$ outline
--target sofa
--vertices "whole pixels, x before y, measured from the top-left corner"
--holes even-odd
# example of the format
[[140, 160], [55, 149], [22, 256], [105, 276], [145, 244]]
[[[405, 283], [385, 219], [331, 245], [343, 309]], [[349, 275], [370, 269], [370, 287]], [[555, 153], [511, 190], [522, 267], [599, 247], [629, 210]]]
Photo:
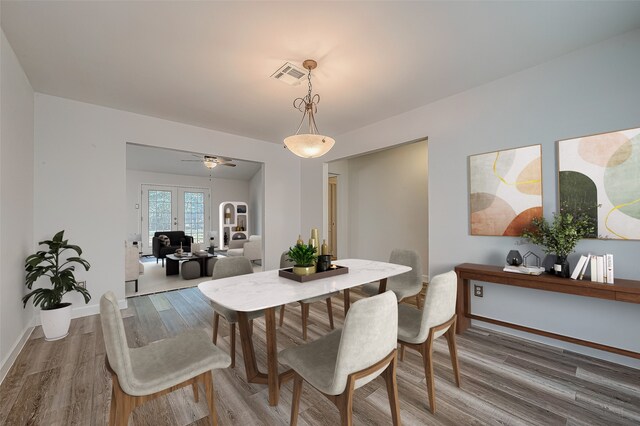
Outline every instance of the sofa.
[[138, 290], [138, 281], [140, 275], [144, 274], [144, 266], [140, 259], [139, 248], [137, 244], [129, 244], [125, 243], [125, 282], [135, 281], [135, 292], [139, 291]]
[[[164, 260], [168, 254], [174, 254], [181, 246], [184, 252], [190, 252], [193, 241], [193, 237], [191, 236], [185, 235], [184, 231], [157, 231], [152, 239], [152, 252], [154, 257], [156, 257], [156, 264], [160, 258], [162, 261], [162, 265], [164, 268]], [[168, 246], [162, 243], [161, 239], [157, 237], [163, 235], [168, 237], [170, 242]]]
[[229, 242], [229, 248], [226, 254], [228, 256], [242, 256], [248, 258], [251, 262], [263, 259], [262, 258], [262, 244], [260, 235], [251, 235], [248, 240], [233, 240]]

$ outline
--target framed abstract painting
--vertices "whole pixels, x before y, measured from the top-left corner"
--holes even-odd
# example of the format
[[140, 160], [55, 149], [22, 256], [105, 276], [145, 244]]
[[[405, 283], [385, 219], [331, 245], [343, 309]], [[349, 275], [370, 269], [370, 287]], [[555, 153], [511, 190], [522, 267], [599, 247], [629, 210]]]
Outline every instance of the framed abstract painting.
[[607, 239], [640, 240], [640, 128], [636, 128], [558, 141], [558, 191], [560, 205], [565, 205], [571, 210], [579, 210], [588, 213], [597, 224], [596, 231], [592, 237]]
[[470, 228], [471, 235], [499, 236], [520, 236], [523, 229], [529, 226], [532, 218], [542, 216], [542, 184], [541, 161], [541, 144], [469, 156]]

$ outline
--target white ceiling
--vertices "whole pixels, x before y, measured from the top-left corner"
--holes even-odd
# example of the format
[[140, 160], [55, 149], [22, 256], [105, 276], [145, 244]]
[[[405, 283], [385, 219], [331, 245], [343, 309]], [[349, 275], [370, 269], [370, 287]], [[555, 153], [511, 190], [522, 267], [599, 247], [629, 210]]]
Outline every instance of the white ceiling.
[[[206, 168], [203, 163], [198, 160], [203, 158], [203, 154], [194, 154], [189, 152], [138, 145], [128, 143], [126, 149], [127, 169], [151, 172], [207, 177], [244, 180], [250, 180], [261, 168], [261, 163], [232, 159], [236, 167], [222, 166], [217, 166], [211, 170]], [[215, 153], [206, 153], [206, 155], [215, 156]]]
[[279, 143], [297, 128], [301, 114], [291, 106], [293, 99], [306, 93], [306, 85], [291, 87], [268, 77], [287, 60], [300, 65], [305, 58], [315, 58], [320, 63], [313, 76], [314, 90], [322, 96], [316, 120], [322, 133], [334, 136], [401, 113], [538, 64], [633, 29], [640, 27], [640, 2], [524, 2], [397, 2], [288, 2], [18, 1], [2, 1], [1, 25], [36, 91]]

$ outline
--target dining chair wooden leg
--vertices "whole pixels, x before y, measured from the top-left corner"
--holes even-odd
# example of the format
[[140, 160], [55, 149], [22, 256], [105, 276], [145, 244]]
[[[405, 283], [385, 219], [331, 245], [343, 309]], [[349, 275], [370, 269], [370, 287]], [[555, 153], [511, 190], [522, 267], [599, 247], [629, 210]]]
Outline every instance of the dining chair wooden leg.
[[251, 319], [249, 323], [249, 330], [251, 336], [253, 333], [253, 319]]
[[219, 320], [220, 315], [218, 313], [214, 312], [213, 323], [213, 334], [212, 341], [215, 345], [217, 342], [217, 336], [218, 332]]
[[418, 309], [421, 309], [421, 293], [417, 293], [419, 294], [416, 294], [416, 305]]
[[234, 323], [230, 324], [230, 348], [231, 364], [231, 368], [235, 368], [236, 348], [236, 325], [237, 324]]
[[350, 290], [348, 289], [344, 289], [343, 292], [344, 312], [345, 318], [347, 314], [350, 307]]
[[400, 343], [400, 361], [404, 361], [404, 358], [405, 348], [404, 344]]
[[198, 384], [199, 383], [195, 382], [193, 384], [192, 382], [192, 387], [194, 395], [194, 400], [197, 404], [199, 401], [199, 395], [198, 388]]
[[393, 424], [395, 426], [401, 425], [400, 414], [400, 410], [396, 376], [397, 360], [395, 355], [387, 368], [383, 374], [385, 379], [390, 406]]
[[299, 409], [299, 405], [302, 392], [303, 384], [303, 378], [298, 374], [294, 372], [294, 382], [293, 395], [291, 409], [291, 417], [290, 422], [291, 426], [297, 426], [297, 421]]
[[334, 322], [333, 318], [332, 305], [331, 299], [330, 297], [326, 299], [326, 301], [328, 314], [330, 325], [330, 327], [333, 331], [334, 327]]
[[335, 403], [339, 410], [341, 418], [341, 426], [352, 426], [353, 395], [353, 387], [348, 386], [342, 394], [337, 396]]
[[282, 305], [280, 308], [279, 326], [282, 327], [284, 322], [285, 308], [286, 305]]
[[309, 304], [300, 302], [301, 307], [302, 323], [302, 328], [303, 340], [307, 341], [307, 330], [309, 311]]
[[435, 391], [435, 382], [433, 372], [433, 363], [432, 359], [433, 349], [433, 340], [429, 337], [425, 342], [422, 347], [422, 353], [427, 386], [429, 407], [431, 413], [435, 413], [436, 408]]
[[117, 407], [118, 399], [116, 395], [116, 388], [115, 390], [117, 378], [112, 373], [112, 384], [111, 401], [109, 421], [109, 426], [115, 426], [117, 423]]
[[214, 392], [213, 379], [211, 371], [206, 371], [208, 372], [203, 373], [203, 377], [205, 384], [205, 392], [208, 406], [210, 413], [210, 425], [217, 426], [217, 415], [215, 405], [215, 396]]
[[447, 341], [454, 374], [457, 387], [460, 387], [460, 378], [459, 365], [457, 355], [457, 350], [455, 338], [455, 328], [456, 324], [455, 319], [449, 330], [445, 333], [445, 337]]

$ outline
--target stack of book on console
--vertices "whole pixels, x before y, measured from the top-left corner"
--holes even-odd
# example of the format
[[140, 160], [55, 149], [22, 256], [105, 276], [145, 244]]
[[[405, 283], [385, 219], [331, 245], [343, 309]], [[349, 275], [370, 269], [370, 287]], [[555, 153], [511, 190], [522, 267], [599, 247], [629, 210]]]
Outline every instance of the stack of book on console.
[[572, 279], [583, 280], [588, 271], [592, 282], [606, 283], [613, 284], [614, 282], [613, 254], [597, 255], [593, 255], [589, 253], [588, 255], [582, 255], [579, 260], [571, 276]]

